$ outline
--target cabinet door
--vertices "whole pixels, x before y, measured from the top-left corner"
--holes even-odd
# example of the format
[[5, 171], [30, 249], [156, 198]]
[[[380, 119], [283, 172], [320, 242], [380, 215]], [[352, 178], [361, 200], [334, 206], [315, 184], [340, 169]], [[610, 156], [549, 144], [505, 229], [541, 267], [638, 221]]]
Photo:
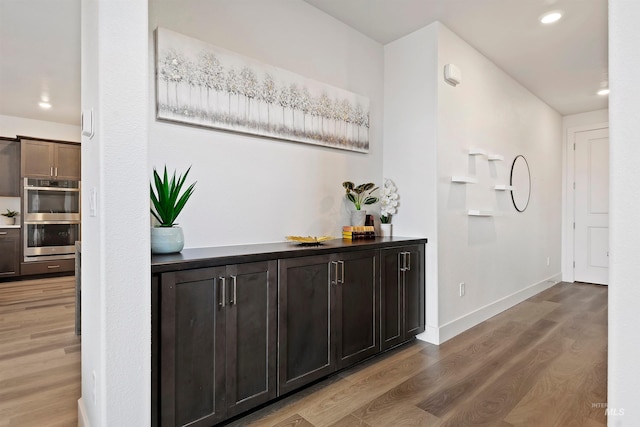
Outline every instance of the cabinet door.
[[15, 276], [19, 274], [19, 230], [15, 229], [0, 229], [0, 277]]
[[393, 347], [402, 343], [404, 339], [402, 322], [403, 318], [403, 279], [400, 267], [400, 262], [402, 250], [398, 248], [381, 250], [381, 345], [383, 350]]
[[424, 290], [425, 286], [424, 263], [424, 247], [419, 245], [382, 250], [381, 273], [382, 282], [381, 286], [382, 300], [381, 318], [382, 350], [387, 349], [407, 341], [425, 330], [425, 301]]
[[20, 175], [20, 146], [18, 140], [8, 140], [0, 139], [0, 197], [19, 197], [20, 195], [19, 181]]
[[335, 342], [338, 369], [351, 365], [375, 354], [380, 351], [379, 336], [379, 297], [380, 297], [378, 272], [377, 271], [380, 259], [379, 251], [363, 251], [336, 254], [337, 261], [333, 262], [334, 277], [336, 293], [336, 315]]
[[335, 361], [331, 347], [332, 319], [332, 290], [329, 278], [330, 256], [314, 256], [279, 260], [279, 288], [278, 292], [279, 310], [278, 334], [279, 338], [278, 361], [279, 378], [278, 389], [279, 396], [329, 374], [335, 370]]
[[424, 246], [413, 246], [406, 248], [406, 261], [403, 272], [404, 290], [404, 325], [403, 332], [406, 341], [425, 330], [425, 297]]
[[21, 140], [21, 173], [24, 178], [26, 176], [34, 178], [49, 178], [53, 176], [55, 144], [50, 142], [33, 140]]
[[57, 179], [72, 180], [81, 180], [81, 149], [79, 144], [56, 144], [56, 147], [54, 169], [55, 176]]
[[240, 413], [276, 397], [277, 387], [276, 365], [277, 333], [277, 261], [255, 263], [227, 266], [228, 292], [226, 345], [227, 349], [226, 363], [227, 418]]
[[209, 426], [225, 419], [225, 311], [221, 276], [225, 275], [225, 268], [208, 268], [161, 274], [160, 309], [160, 367], [159, 372], [160, 382], [160, 426]]

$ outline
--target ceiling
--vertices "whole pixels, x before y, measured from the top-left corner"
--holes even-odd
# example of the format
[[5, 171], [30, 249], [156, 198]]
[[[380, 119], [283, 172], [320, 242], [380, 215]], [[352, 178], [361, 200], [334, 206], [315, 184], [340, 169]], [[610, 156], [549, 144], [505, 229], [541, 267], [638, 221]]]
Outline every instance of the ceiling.
[[[437, 20], [443, 23], [553, 108], [563, 115], [608, 108], [607, 98], [595, 95], [602, 81], [607, 79], [607, 0], [303, 0], [384, 45]], [[80, 0], [0, 0], [0, 114], [79, 125], [80, 95]], [[539, 24], [538, 19], [545, 11], [561, 9], [565, 15], [560, 22], [545, 26]], [[37, 105], [43, 95], [48, 96], [53, 107], [43, 111]]]

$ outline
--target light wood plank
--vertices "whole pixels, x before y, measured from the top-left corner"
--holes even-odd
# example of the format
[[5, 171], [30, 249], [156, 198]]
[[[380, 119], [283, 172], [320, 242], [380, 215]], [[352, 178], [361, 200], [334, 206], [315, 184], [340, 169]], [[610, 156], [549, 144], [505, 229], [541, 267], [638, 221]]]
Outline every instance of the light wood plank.
[[77, 401], [81, 395], [80, 360], [80, 339], [74, 333], [75, 309], [75, 281], [73, 276], [6, 282], [0, 282], [0, 427], [11, 426], [77, 426]]

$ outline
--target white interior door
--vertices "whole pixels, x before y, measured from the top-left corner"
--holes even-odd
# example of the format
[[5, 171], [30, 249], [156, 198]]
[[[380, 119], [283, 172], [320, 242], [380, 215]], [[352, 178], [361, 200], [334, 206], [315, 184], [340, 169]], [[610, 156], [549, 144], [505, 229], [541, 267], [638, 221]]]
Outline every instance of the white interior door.
[[609, 128], [604, 128], [579, 132], [575, 133], [575, 189], [574, 193], [575, 207], [574, 258], [575, 262], [574, 271], [574, 280], [577, 281], [608, 285], [609, 251]]

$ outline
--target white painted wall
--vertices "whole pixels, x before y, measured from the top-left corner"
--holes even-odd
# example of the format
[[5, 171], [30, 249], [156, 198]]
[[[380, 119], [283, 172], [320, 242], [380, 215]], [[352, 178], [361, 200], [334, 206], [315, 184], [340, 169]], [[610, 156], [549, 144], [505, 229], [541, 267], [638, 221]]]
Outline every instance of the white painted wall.
[[76, 142], [80, 142], [80, 126], [59, 123], [4, 115], [0, 115], [0, 136], [13, 138], [18, 135], [38, 137], [46, 139], [53, 139]]
[[[444, 26], [440, 24], [438, 69], [443, 71], [445, 64], [452, 63], [462, 69], [463, 83], [454, 87], [438, 77], [438, 212], [439, 316], [441, 327], [441, 338], [446, 339], [466, 329], [551, 285], [547, 280], [559, 281], [561, 250], [561, 185], [562, 157], [561, 116], [464, 41]], [[492, 186], [509, 182], [511, 162], [518, 155], [525, 155], [531, 171], [532, 191], [528, 208], [522, 214], [514, 210], [509, 192], [496, 192]], [[488, 152], [504, 155], [505, 161], [490, 162], [483, 156], [468, 156], [467, 152], [470, 147], [480, 147]], [[474, 174], [480, 182], [469, 185], [451, 183], [451, 174]], [[489, 218], [468, 217], [465, 213], [467, 209], [494, 210], [496, 215]], [[466, 283], [466, 296], [459, 297], [459, 282]]]
[[573, 228], [574, 216], [574, 191], [573, 187], [574, 173], [574, 152], [573, 145], [576, 132], [608, 127], [609, 115], [608, 109], [604, 109], [583, 113], [564, 116], [562, 119], [563, 127], [563, 155], [562, 186], [562, 198], [563, 202], [562, 209], [563, 224], [562, 225], [562, 281], [574, 282], [574, 269], [573, 265], [574, 257], [574, 232]]
[[394, 235], [428, 237], [425, 256], [427, 291], [426, 329], [424, 337], [427, 341], [438, 342], [438, 265], [437, 260], [438, 234], [436, 202], [437, 198], [436, 173], [438, 160], [436, 147], [437, 135], [436, 130], [438, 113], [437, 108], [437, 65], [435, 59], [438, 53], [437, 35], [439, 24], [432, 24], [384, 46], [384, 129], [383, 166], [384, 176], [393, 180], [397, 186], [400, 195], [398, 213], [392, 217]]
[[[251, 3], [226, 0], [211, 1], [191, 0], [181, 2], [156, 0], [149, 2], [150, 67], [153, 67], [154, 29], [160, 26], [325, 83], [366, 96], [370, 99], [370, 152], [365, 154], [155, 121], [155, 98], [149, 100], [150, 120], [149, 167], [184, 170], [192, 164], [189, 180], [198, 181], [195, 192], [178, 221], [184, 229], [186, 248], [275, 241], [283, 241], [285, 235], [340, 235], [342, 225], [349, 224], [348, 211], [354, 208], [346, 204], [341, 183], [347, 179], [358, 183], [372, 181], [381, 184], [382, 176], [383, 50], [381, 45], [302, 1], [278, 0]], [[155, 85], [152, 77], [148, 87], [153, 92]]]
[[[618, 415], [608, 415], [608, 426], [640, 426], [640, 388], [640, 342], [638, 338], [638, 306], [640, 299], [640, 288], [637, 281], [640, 276], [640, 264], [637, 257], [640, 252], [640, 227], [638, 221], [638, 212], [640, 208], [640, 170], [638, 163], [640, 156], [640, 146], [637, 142], [640, 134], [640, 123], [638, 116], [640, 109], [640, 87], [637, 82], [640, 60], [638, 23], [640, 19], [640, 2], [629, 0], [609, 0], [609, 79], [611, 91], [609, 104], [610, 119], [610, 255], [608, 391], [608, 409], [618, 409]], [[624, 410], [624, 415], [620, 415], [620, 410]]]
[[[148, 181], [147, 167], [148, 81], [148, 10], [146, 1], [82, 0], [82, 110], [94, 108], [96, 121], [96, 136], [90, 140], [83, 136], [82, 145], [83, 214], [82, 283], [82, 396], [79, 402], [79, 425], [104, 426], [150, 426], [150, 263]], [[94, 187], [98, 193], [97, 216], [89, 215], [89, 190]]]
[[[426, 329], [425, 340], [441, 342], [548, 287], [560, 278], [561, 234], [561, 185], [562, 123], [560, 115], [528, 91], [443, 25], [435, 23], [385, 47], [385, 176], [397, 180], [402, 203], [400, 212], [394, 220], [396, 228], [428, 237], [437, 250], [427, 262], [427, 320], [430, 324], [437, 315], [436, 330]], [[528, 209], [523, 213], [515, 212], [508, 192], [495, 192], [493, 185], [509, 183], [511, 161], [520, 153], [526, 156], [532, 172], [532, 194]], [[455, 88], [443, 81], [442, 71], [446, 63], [453, 63], [462, 70], [463, 83]], [[504, 162], [488, 162], [486, 157], [471, 157], [467, 153], [472, 146], [506, 157]], [[479, 184], [456, 184], [451, 182], [451, 175], [476, 175]], [[496, 211], [496, 216], [488, 218], [469, 217], [465, 212], [470, 209]], [[399, 143], [411, 159], [404, 156], [392, 157], [393, 145]], [[460, 282], [466, 283], [466, 295], [462, 298], [458, 295]]]

